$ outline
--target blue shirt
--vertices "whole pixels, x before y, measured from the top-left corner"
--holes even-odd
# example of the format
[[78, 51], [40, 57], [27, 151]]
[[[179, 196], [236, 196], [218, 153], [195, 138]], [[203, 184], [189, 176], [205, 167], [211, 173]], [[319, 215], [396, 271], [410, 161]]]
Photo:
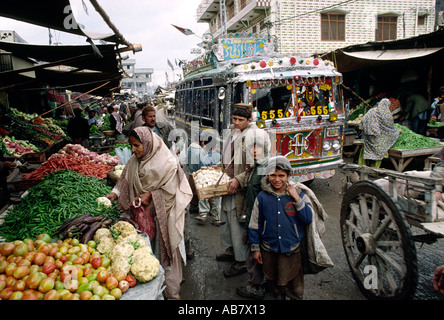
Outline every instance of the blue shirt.
[[277, 195], [272, 194], [262, 190], [257, 197], [253, 208], [249, 226], [249, 238], [251, 245], [251, 251], [258, 251], [260, 246], [268, 251], [285, 253], [289, 253], [297, 249], [304, 236], [304, 227], [312, 222], [312, 209], [304, 200], [305, 194], [300, 191], [301, 200], [296, 204], [293, 198], [285, 194]]

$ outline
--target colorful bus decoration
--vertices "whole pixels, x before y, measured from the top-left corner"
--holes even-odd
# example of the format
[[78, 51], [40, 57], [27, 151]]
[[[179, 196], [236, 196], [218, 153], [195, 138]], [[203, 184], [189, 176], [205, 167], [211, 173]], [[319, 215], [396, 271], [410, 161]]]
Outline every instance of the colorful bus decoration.
[[[342, 151], [345, 120], [343, 99], [341, 90], [342, 76], [336, 69], [332, 62], [317, 58], [285, 57], [273, 51], [270, 43], [264, 41], [264, 36], [241, 35], [232, 35], [229, 43], [222, 41], [212, 49], [214, 65], [185, 74], [185, 79], [176, 86], [176, 127], [181, 128], [191, 134], [192, 124], [201, 129], [213, 129], [220, 134], [230, 126], [232, 106], [237, 102], [248, 103], [253, 106], [253, 118], [259, 127], [269, 132], [274, 142], [275, 152], [285, 156], [289, 159], [294, 170], [294, 180], [301, 181], [331, 177], [342, 162]], [[233, 58], [233, 44], [239, 44], [239, 48], [244, 48], [244, 54], [237, 58]], [[248, 56], [247, 49], [250, 43], [255, 49], [253, 56]]]

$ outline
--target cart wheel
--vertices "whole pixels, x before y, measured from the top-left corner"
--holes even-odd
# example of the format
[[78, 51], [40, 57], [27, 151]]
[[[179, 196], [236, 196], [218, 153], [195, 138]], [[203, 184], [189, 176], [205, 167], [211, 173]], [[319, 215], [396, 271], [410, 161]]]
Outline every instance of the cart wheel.
[[413, 297], [418, 283], [416, 248], [409, 228], [404, 216], [398, 205], [394, 203], [390, 195], [373, 182], [369, 181], [359, 181], [351, 186], [345, 193], [341, 208], [341, 219], [340, 224], [344, 249], [353, 276], [363, 294], [369, 299], [385, 299], [389, 300], [402, 299], [409, 299]]

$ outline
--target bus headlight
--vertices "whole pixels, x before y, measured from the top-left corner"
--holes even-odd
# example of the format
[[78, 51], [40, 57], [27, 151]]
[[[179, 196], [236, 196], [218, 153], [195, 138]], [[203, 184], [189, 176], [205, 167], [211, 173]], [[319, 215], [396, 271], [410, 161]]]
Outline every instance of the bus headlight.
[[336, 151], [340, 149], [341, 145], [340, 140], [334, 140], [332, 143], [332, 149]]
[[323, 150], [325, 151], [329, 151], [332, 147], [332, 145], [330, 141], [328, 140], [324, 140], [322, 146]]

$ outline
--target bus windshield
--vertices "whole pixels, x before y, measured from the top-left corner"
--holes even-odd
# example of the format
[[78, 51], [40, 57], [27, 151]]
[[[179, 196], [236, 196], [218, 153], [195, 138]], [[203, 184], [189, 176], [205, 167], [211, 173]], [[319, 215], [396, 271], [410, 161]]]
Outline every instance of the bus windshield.
[[259, 117], [264, 120], [279, 118], [284, 118], [298, 116], [328, 115], [332, 113], [343, 114], [341, 99], [338, 89], [336, 85], [332, 86], [331, 81], [327, 81], [317, 84], [303, 83], [299, 83], [298, 86], [287, 85], [282, 81], [281, 85], [258, 83], [251, 83], [250, 91], [254, 109], [259, 113]]

